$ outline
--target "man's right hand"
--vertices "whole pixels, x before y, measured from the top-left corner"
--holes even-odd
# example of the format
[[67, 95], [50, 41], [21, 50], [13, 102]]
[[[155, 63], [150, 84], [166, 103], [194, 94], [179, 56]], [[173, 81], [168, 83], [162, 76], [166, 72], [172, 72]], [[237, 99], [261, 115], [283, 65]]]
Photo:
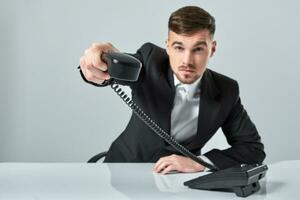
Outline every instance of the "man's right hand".
[[107, 65], [101, 58], [102, 53], [107, 52], [119, 52], [119, 50], [114, 47], [111, 43], [93, 43], [89, 48], [85, 50], [84, 54], [80, 59], [80, 67], [83, 74], [85, 78], [89, 81], [97, 84], [101, 84], [106, 80], [110, 79], [110, 77], [107, 71]]

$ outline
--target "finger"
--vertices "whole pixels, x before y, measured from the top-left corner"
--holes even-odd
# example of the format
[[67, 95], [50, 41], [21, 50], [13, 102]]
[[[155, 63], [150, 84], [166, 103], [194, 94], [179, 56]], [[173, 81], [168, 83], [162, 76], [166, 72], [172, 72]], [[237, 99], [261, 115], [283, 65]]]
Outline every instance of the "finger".
[[85, 75], [86, 79], [91, 82], [98, 84], [102, 84], [103, 83], [105, 79], [101, 79], [96, 77], [95, 75], [90, 72], [91, 71], [86, 70]]
[[154, 167], [154, 170], [158, 168], [157, 167], [163, 163], [164, 162], [171, 162], [172, 160], [173, 158], [174, 160], [174, 155], [168, 155], [170, 156], [165, 156], [160, 158], [156, 163]]
[[88, 67], [87, 70], [91, 72], [95, 77], [96, 78], [104, 80], [106, 80], [110, 79], [110, 76], [107, 71], [105, 72], [93, 67]]
[[155, 164], [153, 170], [156, 171], [158, 166], [160, 165], [161, 161], [161, 159], [159, 159]]
[[107, 72], [107, 64], [100, 59], [100, 54], [96, 53], [98, 54], [93, 53], [95, 54], [90, 53], [92, 54], [89, 54], [85, 55], [84, 61], [85, 59], [85, 65], [87, 66], [91, 66], [97, 69], [105, 72], [106, 70]]
[[107, 71], [107, 64], [101, 60], [101, 55], [103, 51], [101, 48], [101, 46], [97, 47], [99, 48], [90, 47], [90, 48], [85, 50], [84, 55], [83, 57], [85, 61], [85, 65], [88, 66], [92, 66], [103, 71]]
[[168, 168], [168, 163], [163, 163], [161, 164], [160, 164], [157, 168], [155, 172], [157, 173], [161, 173], [167, 166]]
[[[96, 67], [95, 68], [94, 63], [89, 62], [91, 59], [90, 60], [89, 55], [85, 55], [80, 58], [80, 67], [82, 71], [85, 71], [87, 69], [93, 71], [98, 70], [98, 71], [100, 70], [104, 72], [108, 71], [107, 70], [107, 66], [106, 63], [101, 62], [102, 64], [102, 66]], [[111, 77], [107, 77], [104, 79], [108, 79]]]
[[160, 163], [157, 167], [155, 172], [160, 173], [162, 171], [171, 164], [173, 163], [166, 161], [165, 161], [161, 163]]
[[86, 65], [85, 61], [85, 57], [83, 55], [80, 59], [80, 67], [82, 71], [83, 69]]
[[103, 82], [104, 80], [108, 80], [110, 77], [108, 73], [107, 72], [103, 72], [95, 68], [92, 68], [92, 67], [88, 69], [86, 67], [83, 72], [83, 73], [86, 79], [89, 81], [99, 84]]
[[103, 71], [107, 71], [107, 65], [101, 58], [101, 54], [103, 53], [97, 54], [99, 53], [95, 53], [94, 55], [93, 53], [92, 62], [94, 67]]
[[155, 163], [154, 170], [156, 171], [159, 166], [164, 162], [165, 162], [165, 161], [167, 157], [163, 157], [161, 158]]
[[88, 70], [91, 71], [94, 75], [95, 77], [103, 80], [107, 80], [110, 79], [110, 76], [107, 71], [105, 72], [100, 70], [93, 67], [92, 67]]
[[91, 47], [96, 48], [102, 45], [103, 44], [99, 42], [95, 42], [93, 43], [92, 43]]
[[85, 57], [83, 55], [80, 59], [80, 66], [79, 66], [85, 78], [87, 79], [86, 74], [87, 65], [86, 67]]
[[97, 43], [93, 43], [89, 48], [85, 50], [84, 54], [85, 58], [85, 64], [87, 65], [91, 65], [94, 67], [103, 71], [107, 71], [107, 64], [102, 60], [101, 56], [103, 52], [119, 52], [119, 50], [115, 48], [112, 44], [108, 42], [104, 43], [100, 43], [96, 42]]
[[177, 170], [175, 165], [169, 165], [169, 166], [165, 168], [165, 169], [161, 171], [161, 174], [166, 174], [172, 171], [173, 171]]

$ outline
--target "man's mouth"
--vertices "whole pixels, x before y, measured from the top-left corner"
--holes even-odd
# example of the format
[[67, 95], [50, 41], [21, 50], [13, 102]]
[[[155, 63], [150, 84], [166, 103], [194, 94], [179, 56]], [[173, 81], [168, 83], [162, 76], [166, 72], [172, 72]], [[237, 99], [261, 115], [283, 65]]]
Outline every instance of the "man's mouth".
[[179, 71], [187, 73], [192, 73], [195, 71], [191, 68], [185, 67], [181, 67], [180, 66]]
[[191, 66], [180, 66], [179, 69], [179, 71], [188, 72], [194, 72], [194, 68]]
[[193, 72], [193, 70], [189, 69], [182, 69], [179, 71], [189, 72]]

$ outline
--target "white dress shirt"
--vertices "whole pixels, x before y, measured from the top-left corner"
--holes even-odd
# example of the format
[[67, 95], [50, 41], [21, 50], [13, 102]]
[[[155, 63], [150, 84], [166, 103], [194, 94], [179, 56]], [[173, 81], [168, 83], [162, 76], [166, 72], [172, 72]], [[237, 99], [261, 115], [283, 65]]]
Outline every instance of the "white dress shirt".
[[200, 89], [201, 77], [192, 84], [182, 84], [174, 74], [174, 85], [176, 89], [175, 99], [174, 100], [174, 105], [171, 114], [171, 134], [179, 143], [187, 139], [196, 134], [197, 130], [198, 120], [199, 109], [200, 93]]
[[[176, 89], [175, 99], [174, 100], [174, 105], [171, 114], [171, 135], [177, 140], [175, 141], [181, 142], [193, 136], [197, 133], [198, 121], [199, 110], [200, 102], [200, 91], [201, 77], [191, 84], [183, 84], [179, 81], [174, 74], [174, 85]], [[204, 161], [209, 163], [213, 165], [213, 164], [206, 156], [200, 155], [199, 157], [203, 159]]]

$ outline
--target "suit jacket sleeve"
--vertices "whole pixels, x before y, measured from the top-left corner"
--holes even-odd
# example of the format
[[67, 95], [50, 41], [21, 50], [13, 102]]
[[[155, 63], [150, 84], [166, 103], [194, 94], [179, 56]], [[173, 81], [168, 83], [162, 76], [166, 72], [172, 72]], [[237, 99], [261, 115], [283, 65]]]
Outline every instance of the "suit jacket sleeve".
[[219, 168], [222, 169], [226, 168], [243, 163], [249, 164], [262, 163], [265, 157], [264, 148], [257, 130], [255, 126], [248, 115], [241, 102], [239, 95], [237, 82], [235, 85], [237, 93], [234, 103], [230, 111], [228, 116], [222, 125], [222, 130], [226, 138], [228, 143], [231, 147], [224, 150], [214, 149], [204, 154], [206, 156]]
[[[145, 72], [145, 63], [147, 62], [150, 52], [151, 54], [152, 49], [152, 45], [149, 43], [145, 43], [139, 48], [135, 54], [127, 54], [133, 56], [142, 62], [142, 68], [138, 79], [136, 82], [132, 82], [120, 80], [115, 79], [115, 83], [116, 82], [119, 84], [128, 86], [132, 88], [133, 87], [136, 85], [140, 85], [138, 84], [143, 81], [144, 76]], [[78, 68], [80, 72], [80, 74], [82, 78], [85, 82], [90, 84], [94, 86], [100, 87], [104, 87], [110, 84], [109, 83], [108, 81], [103, 82], [105, 83], [103, 84], [97, 84], [87, 80], [84, 76], [79, 66]]]

